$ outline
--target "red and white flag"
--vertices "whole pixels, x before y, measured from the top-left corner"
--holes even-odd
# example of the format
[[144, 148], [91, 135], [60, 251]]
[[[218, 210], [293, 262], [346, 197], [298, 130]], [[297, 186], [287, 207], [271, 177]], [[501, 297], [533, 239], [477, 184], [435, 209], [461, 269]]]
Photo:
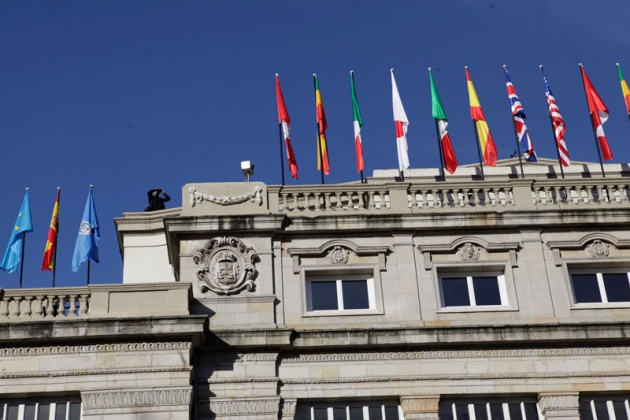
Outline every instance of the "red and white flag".
[[608, 161], [613, 159], [613, 156], [608, 144], [603, 128], [603, 124], [607, 121], [609, 115], [609, 111], [601, 98], [596, 91], [586, 73], [582, 65], [580, 64], [589, 111], [595, 132], [602, 154], [603, 159]]
[[394, 75], [394, 70], [391, 69], [392, 94], [393, 106], [393, 115], [395, 124], [396, 132], [397, 149], [399, 166], [399, 170], [402, 171], [408, 168], [409, 166], [408, 148], [406, 136], [408, 128], [409, 122], [402, 104]]
[[281, 127], [283, 138], [285, 143], [288, 162], [292, 177], [298, 179], [298, 168], [296, 159], [292, 147], [289, 134], [290, 130], [290, 119], [284, 100], [280, 85], [278, 74], [276, 74], [276, 91], [278, 114], [279, 123]]

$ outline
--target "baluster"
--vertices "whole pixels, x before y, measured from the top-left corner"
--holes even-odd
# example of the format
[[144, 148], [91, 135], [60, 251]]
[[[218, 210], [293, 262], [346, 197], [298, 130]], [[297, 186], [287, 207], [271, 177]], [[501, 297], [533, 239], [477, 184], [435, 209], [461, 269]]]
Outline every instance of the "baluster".
[[408, 199], [408, 206], [413, 209], [417, 208], [418, 206], [417, 195], [417, 191], [413, 189], [411, 189], [409, 190]]
[[457, 190], [457, 194], [456, 197], [458, 201], [459, 207], [465, 207], [465, 203], [466, 193], [464, 189], [461, 188]]
[[35, 297], [35, 317], [38, 318], [43, 318], [44, 314], [43, 303], [43, 299], [44, 297], [40, 295]]
[[330, 209], [330, 193], [326, 193], [328, 192], [324, 193], [323, 194], [323, 209], [326, 210]]
[[552, 186], [546, 186], [544, 188], [546, 200], [546, 205], [551, 205], [556, 204], [556, 200], [554, 198], [555, 188]]
[[24, 305], [25, 307], [23, 312], [22, 310], [21, 316], [25, 318], [30, 318], [32, 314], [32, 303], [33, 297], [25, 297], [24, 300]]
[[11, 313], [12, 316], [16, 318], [20, 316], [21, 310], [21, 303], [23, 298], [21, 297], [15, 297], [12, 302], [13, 303]]
[[2, 301], [0, 303], [0, 316], [4, 317], [8, 317], [9, 313], [9, 306], [10, 298], [8, 297], [3, 297]]
[[50, 295], [46, 297], [45, 317], [46, 318], [51, 318], [55, 316], [54, 311], [55, 313], [54, 305], [55, 301], [55, 297]]
[[391, 204], [389, 200], [389, 195], [387, 190], [383, 190], [382, 193], [384, 208], [387, 209], [391, 208]]
[[424, 201], [425, 193], [425, 191], [417, 189], [415, 193], [415, 197], [418, 209], [419, 208], [424, 208], [426, 205]]
[[88, 295], [84, 294], [83, 293], [80, 297], [79, 302], [80, 306], [79, 311], [79, 316], [87, 316], [88, 312]]
[[497, 204], [499, 206], [505, 207], [506, 205], [506, 196], [505, 189], [503, 188], [498, 188], [496, 192]]
[[76, 305], [77, 301], [77, 295], [70, 295], [70, 301], [68, 315], [69, 317], [74, 316], [78, 316]]

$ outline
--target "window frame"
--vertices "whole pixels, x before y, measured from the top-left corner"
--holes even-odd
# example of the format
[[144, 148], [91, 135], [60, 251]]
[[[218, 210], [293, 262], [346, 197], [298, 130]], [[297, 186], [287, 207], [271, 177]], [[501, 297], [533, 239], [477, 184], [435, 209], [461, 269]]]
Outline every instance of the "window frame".
[[[483, 263], [466, 265], [456, 264], [435, 264], [433, 268], [435, 282], [437, 313], [482, 312], [518, 311], [518, 302], [516, 298], [516, 292], [513, 275], [512, 271], [508, 264], [491, 264]], [[474, 277], [496, 277], [498, 285], [501, 301], [501, 305], [477, 305], [472, 285]], [[442, 283], [442, 279], [447, 279], [449, 278], [466, 278], [466, 282], [470, 305], [460, 306], [445, 306], [444, 295]]]
[[[377, 267], [371, 266], [333, 267], [304, 267], [301, 272], [301, 277], [303, 308], [303, 317], [336, 316], [378, 315], [383, 313], [380, 271]], [[312, 310], [311, 283], [318, 281], [334, 281], [336, 286], [337, 296], [337, 309], [325, 310]], [[343, 307], [343, 281], [359, 281], [361, 280], [367, 281], [367, 289], [369, 308], [361, 309], [338, 309]]]
[[[605, 274], [626, 274], [630, 287], [630, 269], [626, 268], [607, 267], [603, 269], [601, 266], [577, 265], [571, 264], [566, 266], [566, 270], [568, 282], [568, 289], [570, 296], [571, 307], [574, 309], [613, 308], [626, 308], [630, 307], [630, 301], [618, 302], [608, 302], [608, 293], [605, 287], [603, 276]], [[595, 274], [597, 281], [598, 290], [600, 294], [600, 302], [582, 302], [578, 303], [576, 300], [576, 292], [573, 279], [573, 274]]]

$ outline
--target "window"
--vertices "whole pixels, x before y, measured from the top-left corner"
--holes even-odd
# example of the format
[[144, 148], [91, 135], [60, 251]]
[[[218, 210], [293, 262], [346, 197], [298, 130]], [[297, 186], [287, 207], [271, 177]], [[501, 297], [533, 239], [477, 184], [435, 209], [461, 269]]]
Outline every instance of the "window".
[[630, 405], [627, 396], [620, 395], [594, 396], [582, 395], [579, 400], [579, 411], [580, 419], [585, 420], [606, 420], [625, 419], [630, 418]]
[[389, 403], [367, 402], [359, 402], [346, 404], [342, 403], [337, 404], [323, 403], [299, 404], [296, 410], [295, 419], [298, 420], [404, 420], [403, 414], [399, 405], [394, 402]]
[[364, 276], [345, 276], [342, 278], [333, 278], [329, 277], [313, 276], [313, 279], [309, 278], [306, 283], [307, 311], [341, 311], [364, 310], [375, 309], [374, 283], [372, 278], [367, 278]]
[[0, 419], [5, 420], [79, 420], [82, 418], [81, 411], [81, 403], [78, 397], [60, 397], [56, 398], [26, 398], [0, 399]]
[[440, 276], [440, 282], [441, 302], [443, 307], [469, 307], [492, 306], [506, 306], [508, 301], [504, 275], [471, 275], [465, 276], [452, 274]]
[[630, 280], [627, 272], [593, 272], [575, 271], [570, 274], [574, 300], [576, 304], [589, 303], [609, 303], [630, 302]]
[[441, 400], [439, 407], [439, 420], [446, 420], [539, 420], [543, 419], [542, 414], [538, 411], [536, 399], [532, 398], [512, 398], [508, 399], [500, 398], [481, 398], [475, 399]]

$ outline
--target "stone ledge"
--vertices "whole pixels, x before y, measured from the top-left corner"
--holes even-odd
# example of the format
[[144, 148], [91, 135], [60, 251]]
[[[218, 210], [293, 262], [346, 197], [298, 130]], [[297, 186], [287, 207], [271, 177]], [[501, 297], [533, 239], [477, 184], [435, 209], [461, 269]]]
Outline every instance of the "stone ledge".
[[0, 324], [0, 343], [10, 344], [11, 342], [28, 343], [44, 342], [48, 344], [53, 341], [79, 341], [84, 342], [86, 338], [116, 340], [133, 338], [138, 339], [144, 339], [148, 337], [163, 338], [183, 338], [189, 340], [201, 340], [204, 333], [207, 329], [207, 316], [201, 315], [189, 315], [185, 316], [177, 316], [124, 318], [70, 319]]

